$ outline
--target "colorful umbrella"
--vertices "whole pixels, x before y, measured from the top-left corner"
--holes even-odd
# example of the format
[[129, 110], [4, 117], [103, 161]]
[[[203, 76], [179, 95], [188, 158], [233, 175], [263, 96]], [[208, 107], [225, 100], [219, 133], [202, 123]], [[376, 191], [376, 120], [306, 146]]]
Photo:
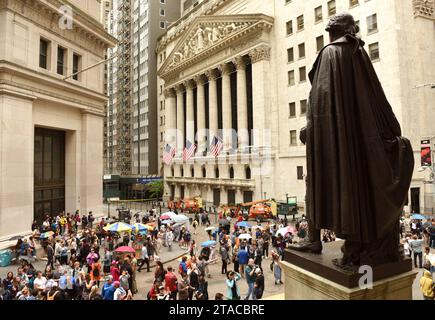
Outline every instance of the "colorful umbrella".
[[187, 216], [183, 215], [176, 215], [171, 218], [171, 220], [172, 220], [177, 223], [180, 223], [188, 221], [190, 219]]
[[280, 234], [284, 237], [289, 233], [296, 234], [297, 232], [296, 228], [293, 226], [289, 226], [282, 228], [278, 229], [277, 234], [277, 235], [281, 235]]
[[148, 225], [143, 224], [139, 223], [136, 223], [132, 225], [132, 228], [136, 233], [142, 231], [152, 231], [154, 228]]
[[114, 251], [116, 252], [127, 253], [135, 253], [135, 249], [129, 246], [123, 246], [118, 248]]
[[214, 245], [216, 245], [216, 241], [210, 240], [205, 242], [204, 242], [200, 245], [203, 247], [210, 247]]
[[239, 238], [240, 239], [244, 239], [248, 240], [252, 238], [252, 236], [246, 233], [239, 235], [238, 239]]
[[420, 214], [413, 214], [412, 216], [411, 214], [411, 219], [417, 220], [421, 220], [426, 219], [426, 217]]
[[244, 221], [240, 221], [242, 222], [238, 222], [235, 224], [239, 227], [241, 227], [250, 228], [251, 226], [248, 222]]
[[53, 231], [49, 231], [44, 233], [43, 232], [40, 236], [40, 239], [44, 239], [48, 238], [54, 234], [54, 233]]
[[103, 228], [105, 231], [116, 232], [118, 232], [131, 231], [133, 227], [130, 225], [126, 223], [122, 222], [116, 222], [118, 223], [110, 224]]

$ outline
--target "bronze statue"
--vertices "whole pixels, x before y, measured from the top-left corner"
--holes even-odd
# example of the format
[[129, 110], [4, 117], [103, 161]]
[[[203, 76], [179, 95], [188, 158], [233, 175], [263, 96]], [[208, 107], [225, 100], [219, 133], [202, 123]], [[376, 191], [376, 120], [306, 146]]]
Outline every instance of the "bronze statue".
[[320, 229], [329, 229], [335, 232], [338, 237], [346, 240], [342, 248], [343, 256], [336, 264], [346, 268], [367, 264], [373, 266], [399, 260], [399, 218], [406, 200], [413, 172], [414, 161], [411, 143], [401, 135], [401, 128], [384, 93], [369, 57], [363, 47], [365, 43], [355, 35], [360, 31], [352, 16], [346, 13], [341, 13], [331, 18], [326, 29], [330, 35], [331, 43], [322, 49], [309, 75], [312, 86], [310, 93], [306, 127], [302, 129], [300, 139], [306, 145], [307, 155], [307, 177], [306, 214], [309, 221], [309, 241], [290, 247], [294, 250], [322, 253], [322, 246], [320, 236]]

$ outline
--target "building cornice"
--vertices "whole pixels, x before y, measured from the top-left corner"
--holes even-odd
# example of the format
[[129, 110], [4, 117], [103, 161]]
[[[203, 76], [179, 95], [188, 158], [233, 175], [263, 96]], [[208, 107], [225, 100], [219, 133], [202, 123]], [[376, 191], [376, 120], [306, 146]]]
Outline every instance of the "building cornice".
[[[97, 110], [102, 110], [104, 105], [107, 101], [107, 97], [104, 95], [76, 85], [70, 82], [62, 81], [58, 79], [53, 79], [49, 76], [5, 61], [0, 61], [0, 88], [14, 92], [46, 100], [50, 100], [56, 102], [60, 102], [75, 107], [81, 108], [86, 107]], [[69, 95], [56, 92], [52, 89], [57, 89], [69, 93]], [[29, 85], [29, 81], [34, 83], [38, 85]], [[44, 88], [50, 88], [50, 91]], [[92, 103], [88, 100], [95, 101]], [[83, 97], [81, 99], [76, 97]], [[25, 79], [27, 81], [21, 81]]]
[[[105, 31], [102, 25], [66, 0], [0, 0], [0, 10], [8, 10], [37, 25], [42, 28], [79, 46], [86, 50], [91, 51], [100, 56], [104, 56], [105, 49], [109, 47], [113, 47], [117, 44], [117, 40]], [[73, 11], [73, 29], [61, 29], [59, 26], [59, 21], [62, 17], [59, 8], [63, 5], [68, 5], [72, 7]]]

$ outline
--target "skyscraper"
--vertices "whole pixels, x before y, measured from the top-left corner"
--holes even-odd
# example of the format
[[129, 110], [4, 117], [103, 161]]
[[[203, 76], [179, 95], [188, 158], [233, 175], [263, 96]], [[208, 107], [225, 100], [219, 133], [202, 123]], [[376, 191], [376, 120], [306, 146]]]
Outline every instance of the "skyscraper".
[[180, 15], [180, 0], [113, 0], [113, 7], [108, 24], [109, 31], [119, 40], [119, 45], [108, 53], [110, 60], [108, 70], [108, 87], [109, 101], [107, 111], [107, 141], [105, 145], [106, 164], [105, 173], [126, 176], [143, 176], [151, 174], [158, 174], [157, 105], [156, 45], [157, 39], [166, 29], [168, 25], [178, 19]]

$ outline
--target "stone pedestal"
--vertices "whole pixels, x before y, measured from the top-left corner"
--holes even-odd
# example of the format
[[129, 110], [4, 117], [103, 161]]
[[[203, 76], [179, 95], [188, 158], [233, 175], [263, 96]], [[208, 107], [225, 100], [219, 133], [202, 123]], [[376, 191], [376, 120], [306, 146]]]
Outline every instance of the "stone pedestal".
[[284, 261], [280, 263], [285, 276], [285, 300], [412, 300], [412, 285], [418, 272], [412, 270], [411, 259], [406, 259], [396, 263], [391, 263], [373, 268], [373, 283], [371, 289], [364, 287], [359, 287], [359, 281], [361, 277], [366, 276], [365, 272], [361, 274], [346, 272], [334, 266], [332, 262], [332, 258], [338, 258], [341, 253], [339, 249], [342, 244], [342, 241], [330, 243], [325, 245], [322, 255], [317, 255], [286, 250]]

